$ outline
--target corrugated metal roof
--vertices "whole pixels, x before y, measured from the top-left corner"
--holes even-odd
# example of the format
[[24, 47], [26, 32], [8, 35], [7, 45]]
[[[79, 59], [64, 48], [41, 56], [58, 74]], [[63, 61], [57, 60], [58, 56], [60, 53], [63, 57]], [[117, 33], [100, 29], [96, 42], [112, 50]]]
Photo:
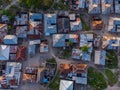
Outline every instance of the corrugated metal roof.
[[49, 36], [51, 34], [57, 33], [56, 19], [57, 18], [56, 14], [45, 14], [44, 17], [44, 31], [46, 36]]
[[63, 80], [60, 81], [60, 86], [59, 90], [73, 90], [73, 81]]

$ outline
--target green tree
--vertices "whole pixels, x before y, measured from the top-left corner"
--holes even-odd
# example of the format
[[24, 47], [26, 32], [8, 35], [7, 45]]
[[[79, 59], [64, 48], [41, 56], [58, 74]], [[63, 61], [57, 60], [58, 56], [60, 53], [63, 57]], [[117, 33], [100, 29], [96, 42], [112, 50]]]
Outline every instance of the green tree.
[[86, 46], [84, 46], [80, 49], [84, 52], [87, 52], [89, 48], [88, 48], [87, 44]]

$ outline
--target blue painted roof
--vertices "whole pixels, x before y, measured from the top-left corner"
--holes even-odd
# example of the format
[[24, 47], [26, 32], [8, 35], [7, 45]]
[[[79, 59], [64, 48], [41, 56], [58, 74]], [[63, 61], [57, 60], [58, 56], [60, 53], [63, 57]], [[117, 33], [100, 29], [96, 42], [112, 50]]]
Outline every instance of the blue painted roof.
[[101, 51], [101, 58], [100, 63], [101, 65], [105, 65], [106, 52], [107, 51], [102, 50], [104, 51]]
[[86, 61], [90, 61], [91, 59], [91, 55], [89, 53], [83, 52], [82, 55], [83, 53], [82, 58], [82, 60]]
[[56, 17], [57, 19], [56, 14], [45, 14], [44, 17], [44, 31], [46, 36], [49, 36], [51, 34], [57, 33], [57, 30], [56, 21], [57, 23], [56, 19]]
[[[75, 35], [77, 34], [56, 34], [54, 35], [53, 36], [53, 46], [56, 47], [65, 47], [66, 45], [65, 41], [66, 39], [74, 43], [77, 43], [77, 41], [75, 37], [74, 36]], [[72, 35], [73, 35], [73, 36], [72, 36]]]
[[36, 55], [35, 54], [36, 45], [31, 45], [30, 47], [29, 45], [28, 52], [30, 54]]
[[109, 44], [107, 48], [108, 49], [117, 49], [117, 46], [112, 46], [112, 44], [114, 44], [118, 43], [118, 40], [114, 39], [115, 40], [111, 40], [110, 39]]
[[38, 20], [42, 20], [42, 14], [38, 13], [32, 13], [34, 14], [30, 15], [30, 19], [34, 20], [32, 21]]

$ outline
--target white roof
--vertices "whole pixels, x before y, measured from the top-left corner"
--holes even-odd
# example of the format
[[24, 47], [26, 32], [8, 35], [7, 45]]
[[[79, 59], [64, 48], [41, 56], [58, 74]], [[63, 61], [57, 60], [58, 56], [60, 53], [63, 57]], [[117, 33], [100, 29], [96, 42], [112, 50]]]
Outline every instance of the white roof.
[[17, 80], [18, 78], [18, 84], [19, 84], [21, 72], [20, 72], [22, 65], [21, 63], [13, 62], [7, 62], [7, 66], [6, 73], [7, 80], [13, 79], [15, 77]]
[[14, 35], [7, 35], [3, 38], [6, 39], [11, 39], [18, 38]]
[[46, 44], [40, 44], [40, 51], [41, 53], [46, 52], [48, 52], [48, 45]]
[[79, 49], [77, 49], [73, 48], [72, 51], [72, 58], [75, 59], [80, 59], [80, 58], [82, 55], [82, 51]]
[[75, 14], [69, 14], [70, 21], [71, 20], [75, 20]]
[[29, 40], [29, 45], [31, 45], [40, 44], [40, 40], [31, 40], [30, 42]]
[[96, 64], [100, 64], [101, 51], [95, 51], [95, 59], [94, 63]]
[[16, 36], [14, 35], [6, 35], [4, 38], [4, 43], [7, 44], [17, 44], [17, 40], [18, 40]]
[[63, 80], [60, 81], [60, 86], [59, 90], [73, 90], [73, 81]]
[[4, 45], [0, 45], [0, 60], [9, 60], [9, 58], [10, 46]]

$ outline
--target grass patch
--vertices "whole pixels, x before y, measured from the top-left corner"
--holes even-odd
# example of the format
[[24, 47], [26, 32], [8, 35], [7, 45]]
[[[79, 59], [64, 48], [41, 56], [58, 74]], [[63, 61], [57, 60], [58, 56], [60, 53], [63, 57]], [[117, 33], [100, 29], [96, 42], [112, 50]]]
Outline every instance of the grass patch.
[[111, 50], [109, 50], [108, 52], [107, 50], [106, 59], [106, 67], [110, 68], [111, 69], [119, 67], [118, 66], [118, 61], [117, 56], [115, 52]]
[[106, 88], [107, 88], [107, 84], [104, 77], [102, 73], [99, 72], [95, 69], [91, 67], [89, 68], [88, 69], [88, 84], [94, 88], [94, 89], [98, 90], [102, 90]]
[[56, 64], [56, 62], [55, 58], [50, 58], [52, 59], [47, 59], [46, 61], [47, 63], [51, 63]]
[[115, 75], [111, 70], [107, 69], [105, 69], [105, 73], [108, 79], [108, 83], [111, 87], [112, 86], [117, 82], [117, 79]]
[[55, 77], [51, 82], [49, 85], [49, 89], [50, 88], [54, 90], [59, 90], [60, 79], [60, 75], [59, 71], [58, 71]]

